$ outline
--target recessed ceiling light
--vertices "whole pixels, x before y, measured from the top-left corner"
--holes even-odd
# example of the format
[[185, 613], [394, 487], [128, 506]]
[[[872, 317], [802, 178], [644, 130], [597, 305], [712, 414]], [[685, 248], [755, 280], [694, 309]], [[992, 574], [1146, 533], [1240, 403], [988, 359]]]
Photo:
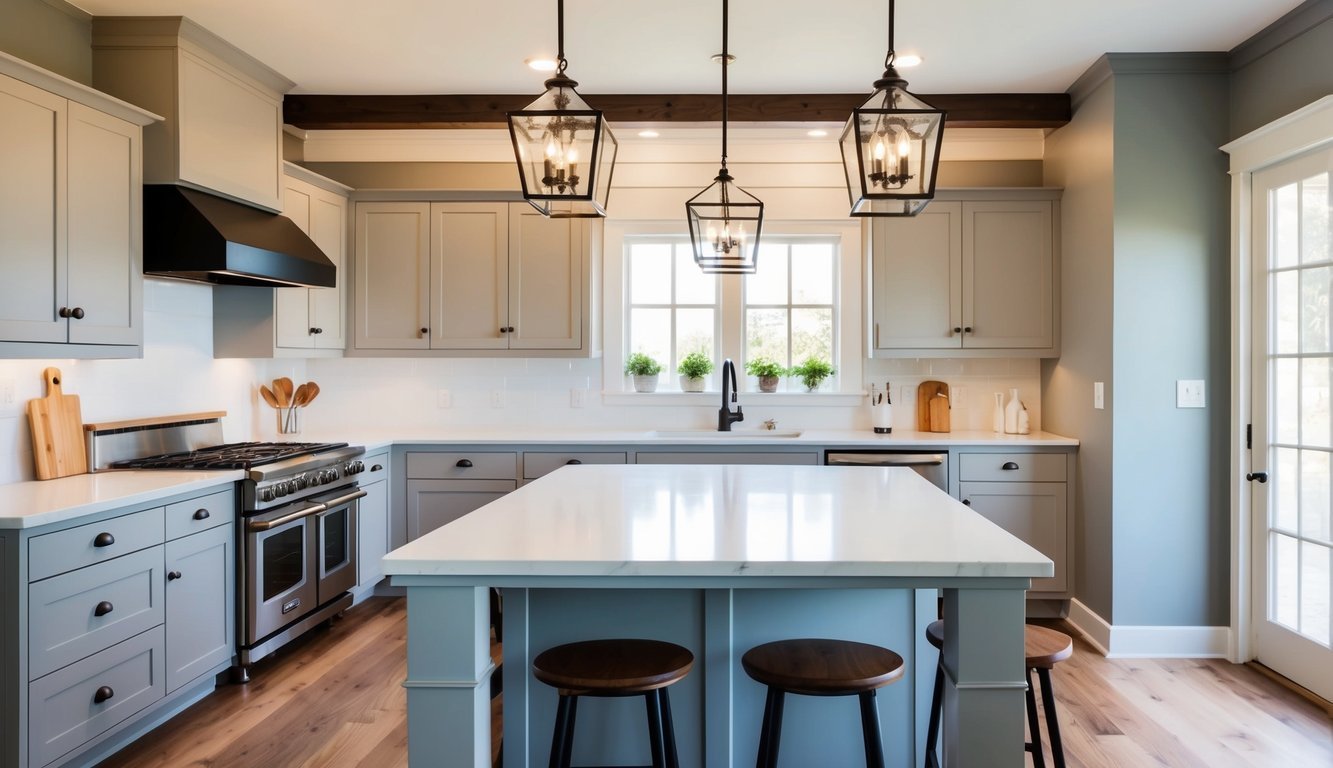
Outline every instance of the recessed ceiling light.
[[895, 55], [893, 64], [897, 67], [909, 68], [919, 66], [923, 60], [921, 56], [914, 54]]
[[807, 132], [807, 136], [817, 138], [825, 137], [829, 134], [826, 130], [818, 129], [812, 129]]
[[524, 61], [530, 68], [537, 71], [548, 72], [555, 71], [557, 64], [553, 59], [541, 58], [529, 58]]
[[651, 130], [643, 130], [638, 133], [638, 136], [644, 138], [656, 138], [660, 135], [657, 131]]

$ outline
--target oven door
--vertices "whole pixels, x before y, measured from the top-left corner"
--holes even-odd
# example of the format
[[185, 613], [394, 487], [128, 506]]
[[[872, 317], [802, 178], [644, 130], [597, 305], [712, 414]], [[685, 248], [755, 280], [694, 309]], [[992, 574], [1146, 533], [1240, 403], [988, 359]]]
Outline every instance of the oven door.
[[[247, 563], [245, 578], [245, 645], [252, 645], [317, 607], [317, 584], [313, 566], [316, 556], [316, 529], [311, 516], [321, 508], [307, 501], [244, 520]], [[313, 508], [310, 514], [299, 514], [307, 507]]]
[[323, 502], [327, 509], [313, 517], [317, 528], [318, 554], [318, 602], [323, 604], [356, 587], [357, 571], [357, 527], [358, 499], [366, 495], [365, 491], [353, 489]]

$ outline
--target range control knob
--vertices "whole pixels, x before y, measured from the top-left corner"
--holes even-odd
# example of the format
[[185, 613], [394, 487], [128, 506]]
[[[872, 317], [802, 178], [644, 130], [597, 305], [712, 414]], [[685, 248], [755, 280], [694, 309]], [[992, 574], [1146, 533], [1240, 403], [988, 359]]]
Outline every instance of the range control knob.
[[284, 483], [279, 482], [273, 485], [270, 490], [274, 498], [280, 498], [287, 495], [287, 490]]
[[322, 474], [326, 483], [331, 483], [339, 479], [340, 475], [337, 469], [330, 468], [322, 471]]
[[265, 502], [272, 501], [275, 497], [273, 488], [268, 487], [258, 489], [258, 496], [260, 501]]
[[313, 482], [303, 474], [290, 482], [294, 485], [294, 490], [303, 490], [317, 483]]
[[357, 474], [363, 472], [365, 468], [365, 466], [363, 462], [359, 460], [354, 460], [346, 464], [344, 468], [344, 474], [348, 475]]

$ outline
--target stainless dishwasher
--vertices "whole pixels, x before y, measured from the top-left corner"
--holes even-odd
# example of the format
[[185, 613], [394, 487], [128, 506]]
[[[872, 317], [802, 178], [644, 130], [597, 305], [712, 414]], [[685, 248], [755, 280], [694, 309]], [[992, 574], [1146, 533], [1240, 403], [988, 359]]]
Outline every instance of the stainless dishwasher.
[[841, 450], [825, 452], [825, 464], [830, 466], [909, 467], [947, 493], [948, 489], [948, 454], [943, 452], [897, 451], [872, 450]]

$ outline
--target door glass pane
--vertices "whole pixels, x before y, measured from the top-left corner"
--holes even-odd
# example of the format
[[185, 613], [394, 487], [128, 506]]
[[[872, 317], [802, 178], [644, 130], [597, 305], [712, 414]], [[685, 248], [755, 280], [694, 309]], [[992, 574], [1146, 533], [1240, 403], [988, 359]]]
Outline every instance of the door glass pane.
[[1297, 539], [1279, 534], [1272, 534], [1273, 547], [1270, 553], [1271, 565], [1270, 575], [1272, 591], [1270, 602], [1270, 619], [1293, 629], [1298, 629], [1298, 605], [1299, 595], [1298, 572], [1298, 544]]
[[1270, 301], [1274, 322], [1274, 346], [1272, 352], [1276, 354], [1290, 354], [1299, 351], [1300, 346], [1299, 335], [1300, 326], [1299, 273], [1294, 271], [1277, 273], [1274, 277], [1274, 291]]
[[321, 516], [323, 573], [328, 573], [349, 561], [348, 525], [350, 516], [349, 509], [345, 507], [339, 510]]
[[1287, 445], [1296, 445], [1299, 441], [1298, 427], [1299, 409], [1299, 382], [1298, 377], [1299, 361], [1295, 359], [1279, 359], [1274, 361], [1274, 373], [1271, 388], [1271, 397], [1275, 405], [1274, 436], [1275, 442]]
[[1326, 645], [1329, 645], [1330, 563], [1330, 548], [1309, 542], [1303, 542], [1301, 554], [1301, 584], [1300, 627], [1302, 634]]
[[1301, 430], [1300, 435], [1301, 443], [1305, 446], [1331, 447], [1330, 442], [1330, 363], [1333, 358], [1319, 357], [1304, 359], [1301, 364], [1302, 377], [1300, 411]]
[[1317, 353], [1333, 351], [1330, 341], [1329, 304], [1333, 274], [1333, 269], [1322, 267], [1301, 270], [1301, 291], [1300, 314], [1301, 351]]
[[1300, 484], [1301, 490], [1300, 513], [1301, 521], [1300, 534], [1302, 538], [1326, 542], [1330, 540], [1328, 526], [1330, 495], [1330, 459], [1333, 454], [1324, 451], [1312, 450], [1302, 450]]
[[1270, 501], [1270, 513], [1271, 527], [1294, 534], [1298, 531], [1299, 491], [1299, 450], [1292, 448], [1277, 448], [1273, 451], [1275, 460], [1273, 464], [1275, 470], [1273, 495]]
[[262, 583], [263, 599], [267, 601], [300, 584], [305, 577], [305, 525], [300, 524], [268, 537], [260, 541], [261, 553]]
[[1272, 213], [1273, 243], [1273, 264], [1279, 268], [1296, 265], [1299, 250], [1297, 188], [1296, 184], [1291, 184], [1272, 192], [1273, 209]]
[[1303, 263], [1324, 262], [1330, 259], [1329, 174], [1321, 174], [1301, 181], [1301, 251]]

